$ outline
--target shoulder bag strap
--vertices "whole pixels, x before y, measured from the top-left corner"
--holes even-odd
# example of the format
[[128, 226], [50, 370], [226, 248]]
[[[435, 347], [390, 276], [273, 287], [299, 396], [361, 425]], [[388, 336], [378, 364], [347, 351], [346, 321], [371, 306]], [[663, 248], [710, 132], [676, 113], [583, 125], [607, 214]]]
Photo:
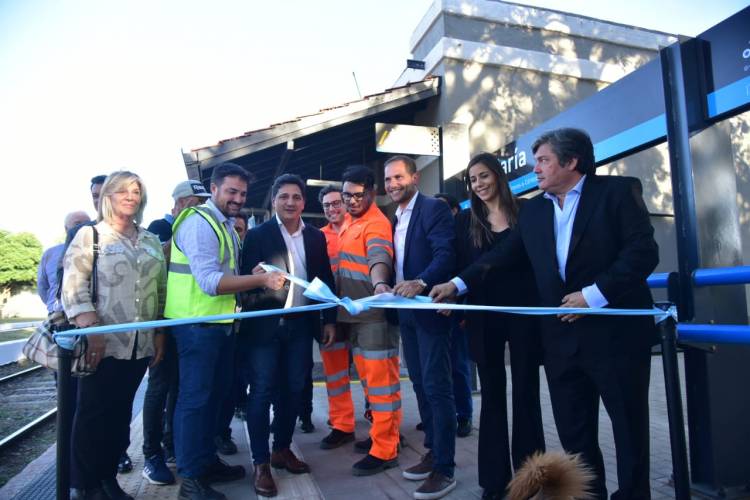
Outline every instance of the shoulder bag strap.
[[92, 289], [91, 290], [91, 296], [92, 304], [96, 305], [97, 302], [98, 290], [97, 264], [99, 251], [98, 236], [98, 232], [95, 226], [92, 226], [93, 234], [93, 260], [91, 276]]

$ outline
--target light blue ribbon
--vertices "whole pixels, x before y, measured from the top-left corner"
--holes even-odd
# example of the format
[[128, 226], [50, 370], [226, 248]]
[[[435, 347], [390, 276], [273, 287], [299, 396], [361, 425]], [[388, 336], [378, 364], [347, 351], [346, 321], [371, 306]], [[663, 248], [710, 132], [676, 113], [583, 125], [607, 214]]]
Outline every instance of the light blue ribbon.
[[666, 311], [656, 308], [646, 309], [576, 308], [542, 307], [489, 306], [479, 305], [438, 303], [433, 303], [429, 297], [423, 296], [408, 298], [388, 293], [353, 300], [348, 297], [340, 298], [335, 295], [326, 284], [316, 277], [310, 282], [285, 272], [277, 267], [266, 264], [260, 266], [267, 272], [278, 272], [291, 282], [304, 288], [304, 296], [321, 303], [287, 308], [188, 318], [159, 320], [90, 327], [56, 333], [54, 338], [111, 333], [118, 333], [191, 324], [243, 319], [323, 310], [335, 307], [342, 307], [353, 316], [370, 309], [455, 310], [492, 312], [540, 316], [544, 315], [575, 314], [613, 316], [653, 316], [658, 323], [667, 318], [677, 316], [674, 308]]

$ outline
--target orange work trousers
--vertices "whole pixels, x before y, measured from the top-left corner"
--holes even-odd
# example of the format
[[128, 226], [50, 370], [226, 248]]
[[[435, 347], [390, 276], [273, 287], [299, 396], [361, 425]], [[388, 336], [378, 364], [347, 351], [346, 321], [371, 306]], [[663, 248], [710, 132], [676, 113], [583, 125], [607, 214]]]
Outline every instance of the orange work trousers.
[[346, 342], [337, 342], [327, 348], [321, 345], [320, 352], [322, 360], [329, 405], [329, 419], [333, 428], [347, 433], [354, 432], [355, 428], [354, 408], [351, 394], [349, 370], [350, 360], [350, 343]]
[[387, 322], [378, 322], [349, 324], [349, 337], [352, 347], [354, 362], [365, 389], [365, 395], [370, 404], [373, 421], [370, 431], [372, 446], [369, 453], [383, 461], [396, 458], [399, 441], [399, 430], [402, 417], [399, 374], [399, 336], [397, 328], [389, 330]]

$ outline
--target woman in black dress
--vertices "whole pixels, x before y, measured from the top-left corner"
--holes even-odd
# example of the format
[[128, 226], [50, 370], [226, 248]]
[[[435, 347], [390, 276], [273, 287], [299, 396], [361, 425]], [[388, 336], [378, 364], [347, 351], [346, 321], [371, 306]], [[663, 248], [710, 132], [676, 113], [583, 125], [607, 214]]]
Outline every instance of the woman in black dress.
[[[512, 469], [518, 469], [529, 455], [545, 449], [539, 394], [539, 367], [541, 363], [541, 348], [538, 322], [534, 317], [508, 314], [467, 312], [465, 316], [465, 326], [469, 335], [470, 354], [477, 364], [481, 383], [481, 407], [478, 458], [479, 485], [484, 489], [483, 499], [504, 498], [504, 491], [512, 476]], [[511, 232], [518, 219], [519, 205], [509, 189], [507, 178], [497, 158], [490, 153], [482, 153], [472, 158], [466, 171], [465, 180], [470, 196], [470, 208], [463, 211], [456, 217], [457, 253], [459, 270], [466, 268], [491, 247], [502, 242]], [[521, 306], [536, 305], [536, 291], [530, 266], [524, 266], [511, 272], [490, 270], [484, 278], [483, 286], [469, 291], [467, 301], [471, 304]], [[506, 400], [505, 342], [509, 343], [512, 386], [512, 444], [510, 446]]]

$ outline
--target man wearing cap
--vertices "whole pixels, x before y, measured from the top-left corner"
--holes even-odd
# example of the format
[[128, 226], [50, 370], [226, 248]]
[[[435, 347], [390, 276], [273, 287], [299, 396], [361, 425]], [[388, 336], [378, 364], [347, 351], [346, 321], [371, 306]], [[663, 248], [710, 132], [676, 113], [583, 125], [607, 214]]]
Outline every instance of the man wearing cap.
[[165, 250], [168, 252], [169, 246], [168, 243], [172, 236], [172, 225], [177, 216], [186, 208], [199, 205], [207, 200], [211, 196], [200, 181], [194, 180], [188, 180], [178, 183], [172, 194], [174, 201], [174, 206], [170, 214], [166, 214], [164, 218], [153, 221], [147, 229], [158, 236]]
[[[167, 468], [166, 463], [174, 463], [174, 446], [172, 432], [172, 423], [177, 396], [178, 378], [178, 364], [176, 347], [174, 338], [167, 334], [164, 357], [160, 363], [149, 369], [148, 383], [143, 405], [143, 444], [144, 466], [142, 474], [150, 483], [159, 485], [172, 484], [175, 479], [171, 471]], [[172, 235], [172, 224], [182, 211], [190, 207], [197, 206], [206, 201], [211, 196], [200, 182], [195, 180], [188, 180], [178, 183], [172, 194], [174, 205], [171, 214], [166, 214], [164, 218], [153, 221], [147, 229], [158, 236], [168, 259]], [[166, 410], [166, 419], [163, 417]]]

